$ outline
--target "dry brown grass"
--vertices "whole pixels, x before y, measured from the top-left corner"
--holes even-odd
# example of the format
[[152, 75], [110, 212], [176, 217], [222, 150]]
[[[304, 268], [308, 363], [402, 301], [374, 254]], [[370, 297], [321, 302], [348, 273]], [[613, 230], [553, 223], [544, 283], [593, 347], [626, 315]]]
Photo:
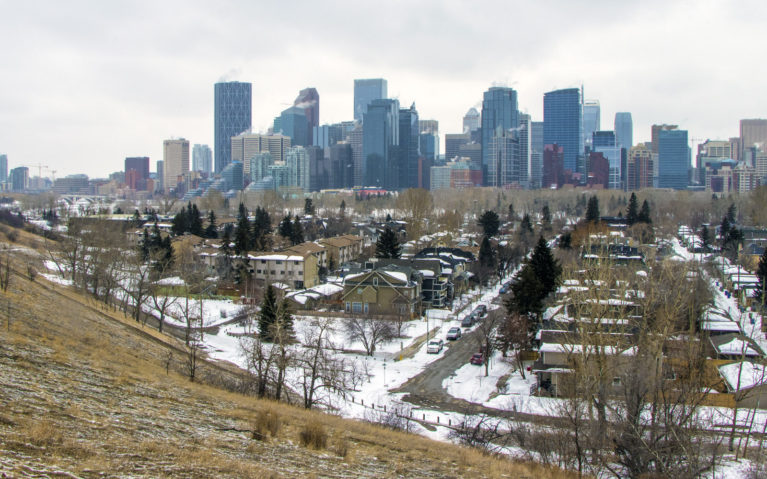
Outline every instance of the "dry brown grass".
[[324, 424], [317, 419], [315, 419], [305, 424], [299, 434], [299, 439], [302, 446], [317, 450], [322, 450], [327, 447], [328, 435]]
[[[233, 393], [205, 384], [191, 383], [179, 373], [166, 374], [167, 344], [178, 345], [178, 341], [142, 327], [120, 313], [100, 311], [76, 292], [38, 278], [34, 283], [18, 275], [12, 285], [13, 302], [18, 308], [9, 332], [0, 323], [0, 344], [11, 353], [0, 357], [0, 403], [11, 405], [0, 414], [0, 433], [6, 442], [0, 445], [0, 456], [4, 456], [3, 448], [17, 449], [61, 470], [77, 471], [84, 476], [201, 477], [311, 477], [333, 477], [343, 470], [346, 477], [575, 477], [561, 471], [484, 455], [474, 451], [377, 426]], [[253, 441], [245, 430], [259, 430], [270, 441]], [[444, 458], [460, 456], [461, 472]], [[317, 454], [306, 449], [327, 450], [333, 454]], [[23, 385], [23, 398], [13, 391]], [[295, 447], [295, 441], [304, 444], [306, 448]]]

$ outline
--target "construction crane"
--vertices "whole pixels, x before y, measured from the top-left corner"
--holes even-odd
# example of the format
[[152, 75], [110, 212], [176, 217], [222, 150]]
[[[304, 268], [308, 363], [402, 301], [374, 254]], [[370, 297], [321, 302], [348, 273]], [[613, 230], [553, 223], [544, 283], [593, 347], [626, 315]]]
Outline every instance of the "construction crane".
[[27, 165], [21, 165], [30, 168], [38, 168], [38, 177], [42, 179], [42, 169], [50, 170], [49, 166], [38, 163], [39, 164]]

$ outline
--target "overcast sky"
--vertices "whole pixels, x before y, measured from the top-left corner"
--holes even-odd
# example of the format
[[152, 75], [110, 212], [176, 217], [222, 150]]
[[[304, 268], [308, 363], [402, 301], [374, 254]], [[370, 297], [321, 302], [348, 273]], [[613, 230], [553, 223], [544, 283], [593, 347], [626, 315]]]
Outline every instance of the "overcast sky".
[[630, 111], [634, 119], [634, 142], [649, 140], [652, 123], [674, 123], [690, 131], [691, 138], [722, 139], [737, 135], [740, 118], [767, 117], [767, 99], [764, 25], [767, 14], [766, 0], [712, 1], [569, 1], [326, 1], [68, 1], [0, 0], [0, 153], [8, 154], [9, 166], [44, 164], [57, 171], [57, 177], [80, 172], [95, 178], [123, 168], [125, 156], [150, 156], [152, 171], [162, 156], [162, 140], [181, 136], [193, 143], [213, 144], [213, 83], [222, 79], [253, 83], [253, 129], [265, 131], [278, 113], [293, 101], [300, 89], [311, 86], [320, 93], [320, 123], [353, 119], [353, 78], [386, 77], [390, 94], [407, 107], [414, 101], [422, 119], [438, 119], [444, 148], [444, 133], [460, 133], [463, 114], [481, 101], [483, 91], [496, 83], [517, 89], [520, 109], [542, 121], [543, 92], [584, 85], [586, 98], [601, 101], [602, 129], [612, 129], [615, 111]]

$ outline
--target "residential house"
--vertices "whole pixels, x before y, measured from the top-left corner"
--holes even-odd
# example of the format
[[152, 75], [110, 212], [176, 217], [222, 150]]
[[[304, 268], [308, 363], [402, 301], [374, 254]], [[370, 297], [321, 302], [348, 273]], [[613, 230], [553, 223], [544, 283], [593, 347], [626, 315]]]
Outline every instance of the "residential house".
[[310, 253], [301, 254], [291, 253], [273, 253], [254, 256], [249, 254], [250, 266], [254, 278], [269, 283], [283, 283], [296, 290], [304, 289], [319, 284], [318, 265], [318, 260], [316, 256]]
[[418, 272], [404, 268], [395, 268], [391, 266], [386, 269], [376, 269], [372, 271], [356, 274], [347, 275], [344, 279], [344, 288], [341, 299], [344, 304], [344, 309], [347, 314], [362, 315], [374, 315], [391, 316], [412, 318], [421, 314], [421, 282]]
[[317, 242], [327, 250], [324, 266], [327, 267], [328, 262], [330, 257], [332, 257], [336, 267], [356, 259], [362, 254], [365, 244], [365, 240], [363, 236], [349, 235], [344, 235], [335, 237], [321, 239]]

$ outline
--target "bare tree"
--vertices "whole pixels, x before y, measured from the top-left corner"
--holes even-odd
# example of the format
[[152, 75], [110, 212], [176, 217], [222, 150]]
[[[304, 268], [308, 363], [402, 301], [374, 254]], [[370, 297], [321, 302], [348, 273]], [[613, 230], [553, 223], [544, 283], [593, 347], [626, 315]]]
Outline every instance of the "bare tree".
[[312, 321], [304, 331], [302, 341], [303, 347], [295, 359], [295, 366], [301, 373], [299, 377], [297, 387], [302, 393], [304, 407], [308, 409], [319, 405], [325, 407], [332, 407], [332, 397], [343, 396], [352, 389], [360, 378], [356, 368], [345, 359], [336, 355], [336, 346], [330, 341], [333, 329], [334, 318], [319, 318]]
[[9, 251], [6, 246], [2, 255], [0, 258], [0, 288], [4, 292], [6, 292], [11, 282], [11, 261]]
[[154, 281], [149, 288], [149, 296], [155, 309], [159, 312], [158, 323], [158, 331], [162, 333], [163, 331], [165, 317], [171, 307], [177, 302], [178, 298], [168, 294], [167, 287]]
[[146, 303], [148, 297], [151, 283], [150, 276], [152, 268], [150, 264], [144, 262], [137, 254], [134, 253], [126, 256], [126, 264], [124, 277], [121, 283], [121, 287], [127, 296], [132, 300], [134, 311], [134, 319], [140, 322], [143, 305]]
[[368, 317], [351, 317], [344, 320], [344, 325], [347, 338], [352, 341], [360, 341], [362, 344], [367, 355], [372, 356], [379, 345], [394, 338], [396, 334], [396, 329], [390, 320]]
[[486, 318], [480, 321], [480, 325], [476, 328], [477, 334], [475, 337], [478, 343], [479, 348], [483, 353], [485, 377], [489, 376], [489, 365], [491, 357], [494, 352], [496, 343], [495, 339], [497, 326], [501, 321], [502, 317], [499, 310], [494, 310], [489, 312]]
[[433, 211], [433, 200], [430, 191], [420, 188], [408, 189], [399, 194], [397, 201], [397, 207], [404, 212], [408, 222], [407, 231], [409, 239], [417, 241], [424, 232], [427, 231], [428, 223], [431, 218]]

